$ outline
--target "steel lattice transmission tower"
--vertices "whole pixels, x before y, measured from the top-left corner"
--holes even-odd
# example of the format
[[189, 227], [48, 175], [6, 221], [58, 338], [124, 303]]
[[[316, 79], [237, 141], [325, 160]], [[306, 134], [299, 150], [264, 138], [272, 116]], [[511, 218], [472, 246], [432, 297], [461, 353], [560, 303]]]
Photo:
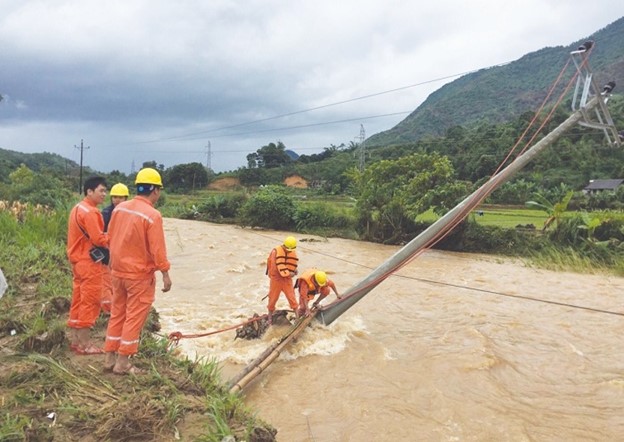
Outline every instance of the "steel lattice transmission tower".
[[359, 166], [358, 166], [360, 171], [364, 170], [365, 164], [365, 150], [364, 141], [366, 137], [365, 134], [365, 130], [363, 124], [360, 125], [359, 145]]
[[211, 170], [211, 156], [212, 158], [211, 142], [209, 141], [207, 142], [206, 151], [206, 157], [207, 155], [206, 163], [206, 167], [210, 172]]

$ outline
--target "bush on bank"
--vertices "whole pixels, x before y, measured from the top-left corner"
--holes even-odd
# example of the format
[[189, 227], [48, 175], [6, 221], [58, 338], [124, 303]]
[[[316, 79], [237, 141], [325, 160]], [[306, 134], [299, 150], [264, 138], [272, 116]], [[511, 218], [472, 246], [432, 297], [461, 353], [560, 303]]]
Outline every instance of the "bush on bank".
[[[286, 230], [303, 233], [363, 240], [388, 244], [406, 244], [432, 224], [403, 218], [399, 231], [382, 218], [361, 219], [351, 205], [347, 205], [335, 198], [315, 200], [312, 193], [295, 193], [282, 186], [267, 186], [250, 195], [238, 193], [214, 196], [197, 203], [187, 203], [182, 210], [178, 205], [174, 211], [164, 206], [164, 213], [179, 218], [235, 223], [245, 226]], [[595, 212], [590, 214], [584, 213], [564, 217], [558, 225], [545, 232], [538, 230], [533, 226], [520, 226], [509, 228], [482, 225], [469, 218], [456, 227], [452, 233], [435, 245], [436, 248], [461, 252], [488, 253], [529, 258], [543, 267], [550, 267], [548, 257], [558, 263], [557, 268], [584, 271], [602, 269], [620, 274], [624, 273], [620, 262], [624, 261], [624, 222], [621, 217], [616, 219], [602, 213]]]

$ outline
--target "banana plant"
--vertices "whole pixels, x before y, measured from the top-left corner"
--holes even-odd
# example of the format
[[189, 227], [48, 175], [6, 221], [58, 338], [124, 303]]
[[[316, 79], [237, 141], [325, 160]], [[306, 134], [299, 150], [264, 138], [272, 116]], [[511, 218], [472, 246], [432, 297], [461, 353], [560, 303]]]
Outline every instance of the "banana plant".
[[558, 202], [553, 203], [539, 193], [534, 195], [535, 200], [525, 202], [526, 206], [545, 211], [547, 213], [548, 217], [544, 223], [544, 226], [542, 230], [546, 230], [554, 221], [557, 228], [560, 221], [567, 209], [574, 192], [569, 190], [562, 199]]
[[596, 228], [600, 226], [603, 223], [599, 217], [595, 216], [590, 217], [588, 213], [582, 213], [581, 217], [583, 224], [577, 226], [578, 229], [586, 230], [588, 235], [587, 240], [594, 243], [596, 242], [594, 235]]

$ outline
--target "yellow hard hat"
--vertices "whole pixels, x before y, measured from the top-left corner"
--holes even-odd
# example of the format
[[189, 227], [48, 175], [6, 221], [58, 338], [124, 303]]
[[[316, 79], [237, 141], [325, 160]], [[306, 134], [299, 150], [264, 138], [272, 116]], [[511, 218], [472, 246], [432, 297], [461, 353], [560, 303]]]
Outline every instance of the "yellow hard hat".
[[143, 168], [138, 172], [135, 180], [135, 184], [150, 184], [162, 187], [162, 180], [159, 172], [152, 168]]
[[318, 271], [314, 273], [314, 278], [319, 285], [320, 286], [325, 286], [327, 283], [327, 275], [325, 272], [321, 271]]
[[117, 183], [111, 187], [110, 194], [110, 196], [121, 197], [128, 197], [129, 195], [129, 190], [127, 186], [125, 184], [121, 183]]
[[283, 244], [286, 249], [290, 250], [294, 250], [296, 247], [297, 242], [295, 238], [292, 236], [288, 236], [284, 241], [284, 243]]

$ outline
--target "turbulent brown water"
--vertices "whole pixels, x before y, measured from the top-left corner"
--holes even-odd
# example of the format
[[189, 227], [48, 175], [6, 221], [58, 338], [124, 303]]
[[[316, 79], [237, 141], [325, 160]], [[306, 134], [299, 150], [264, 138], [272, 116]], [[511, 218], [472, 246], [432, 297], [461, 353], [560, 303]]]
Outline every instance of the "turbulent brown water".
[[[328, 327], [315, 323], [243, 392], [247, 403], [258, 411], [259, 416], [278, 429], [278, 441], [621, 441], [624, 433], [624, 356], [621, 348], [624, 316], [565, 306], [558, 303], [624, 313], [624, 278], [545, 271], [528, 267], [520, 261], [477, 255], [429, 251], [389, 278]], [[238, 324], [256, 312], [265, 313], [268, 282], [264, 272], [266, 255], [287, 234], [166, 218], [165, 225], [173, 285], [171, 293], [157, 295], [156, 307], [161, 315], [164, 332], [203, 333]], [[339, 239], [325, 239], [299, 234], [300, 270], [312, 267], [324, 268], [342, 291], [358, 282], [399, 248]], [[220, 360], [223, 380], [231, 378], [279, 337], [284, 328], [274, 327], [259, 341], [234, 340], [234, 331], [196, 339], [183, 339], [179, 345], [185, 353]], [[277, 308], [289, 308], [282, 296]]]

